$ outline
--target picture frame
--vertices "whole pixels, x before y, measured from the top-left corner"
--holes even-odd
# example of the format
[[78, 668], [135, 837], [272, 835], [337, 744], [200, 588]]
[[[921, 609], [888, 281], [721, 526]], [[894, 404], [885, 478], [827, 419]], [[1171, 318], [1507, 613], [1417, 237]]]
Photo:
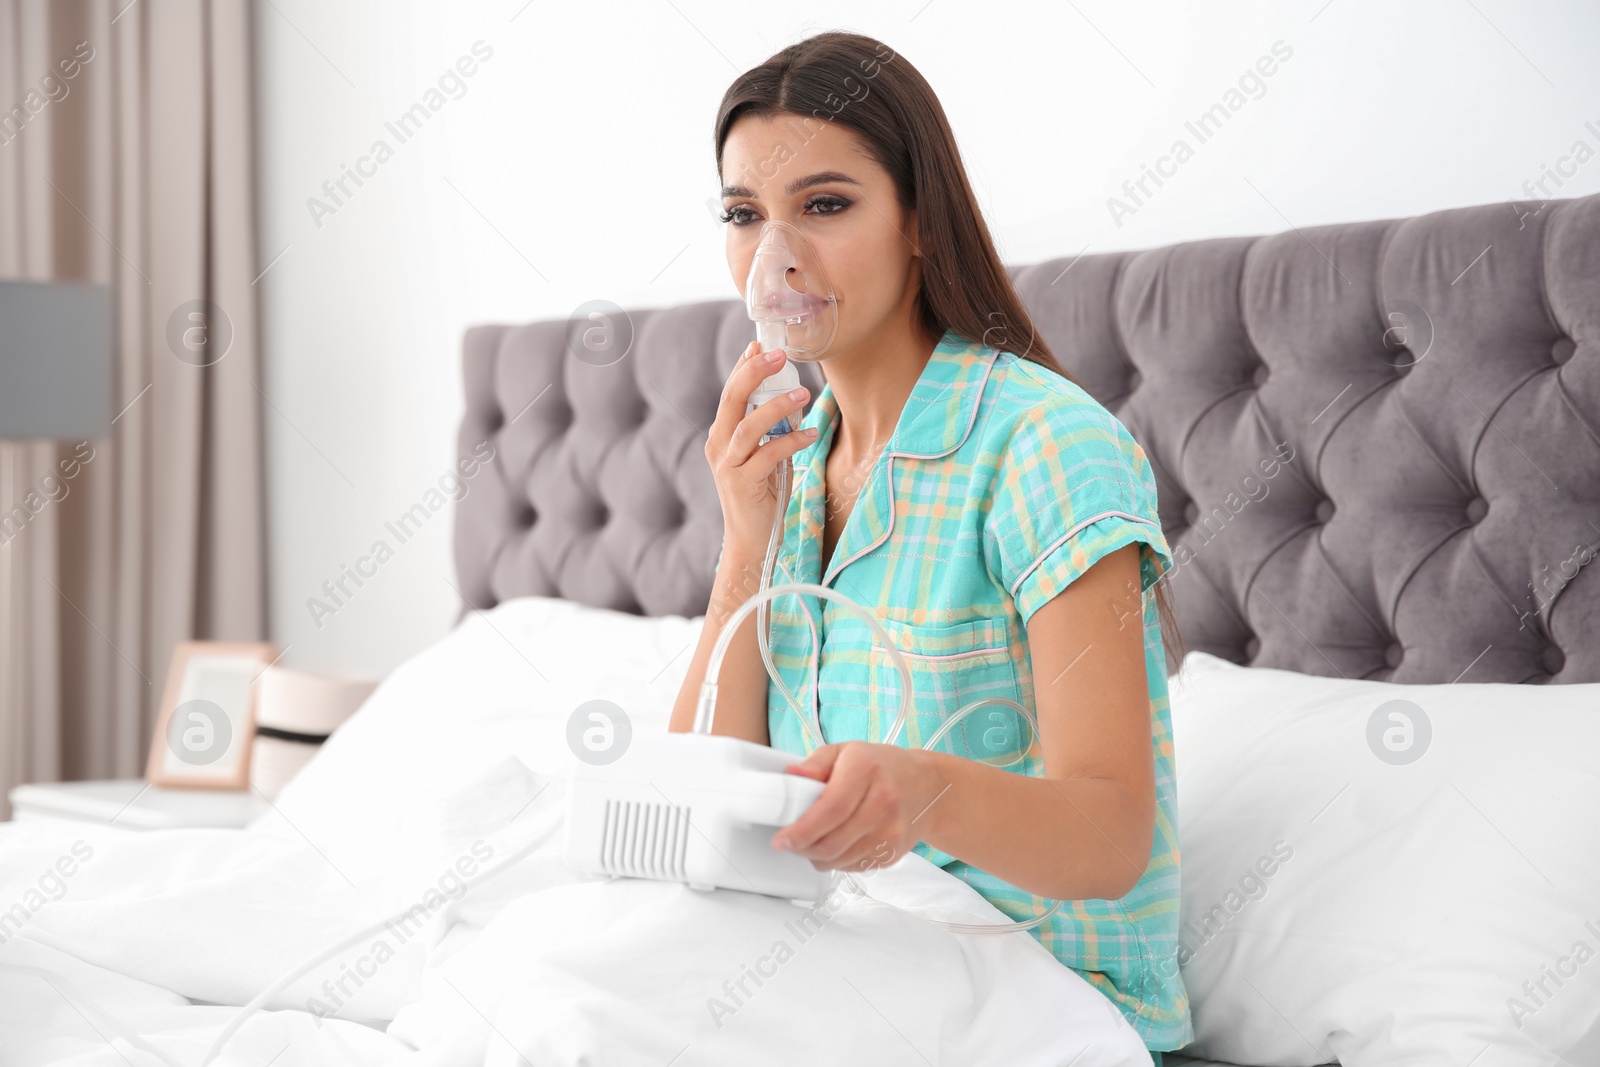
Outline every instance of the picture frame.
[[148, 782], [161, 787], [242, 791], [249, 787], [255, 720], [257, 678], [280, 655], [275, 644], [263, 642], [239, 643], [188, 640], [175, 646], [149, 752], [146, 775]]

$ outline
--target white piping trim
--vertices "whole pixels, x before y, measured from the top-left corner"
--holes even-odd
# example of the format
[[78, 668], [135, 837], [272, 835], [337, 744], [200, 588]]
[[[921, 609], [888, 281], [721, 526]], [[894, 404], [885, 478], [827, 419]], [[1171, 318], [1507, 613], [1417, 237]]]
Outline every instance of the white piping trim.
[[[926, 454], [922, 453], [897, 452], [893, 455], [915, 458], [938, 458], [948, 454], [961, 446], [970, 434], [975, 423], [976, 417], [983, 395], [998, 359], [998, 350], [994, 355], [988, 358], [982, 379], [978, 383], [974, 401], [967, 425], [961, 436], [954, 445], [942, 452]], [[992, 351], [992, 346], [979, 342], [980, 349], [988, 348]]]
[[[912, 652], [900, 649], [901, 654], [907, 657], [926, 660], [943, 661], [1009, 652], [1009, 646], [994, 646], [951, 653], [943, 653], [937, 654]], [[886, 650], [881, 644], [873, 641], [872, 648]]]
[[839, 564], [837, 569], [832, 569], [817, 583], [825, 586], [847, 566], [880, 545], [892, 535], [895, 515], [892, 466], [895, 458], [935, 459], [943, 457], [960, 448], [972, 431], [987, 386], [998, 358], [997, 354], [988, 359], [983, 377], [979, 382], [966, 429], [954, 445], [940, 453], [915, 453], [899, 451], [890, 452], [886, 461], [886, 489], [889, 499], [889, 522], [884, 532], [879, 538]]
[[1110, 510], [1096, 515], [1077, 524], [1045, 549], [1022, 573], [1013, 584], [1009, 592], [1014, 601], [1018, 590], [1025, 579], [1054, 551], [1088, 526], [1105, 518], [1120, 517], [1141, 525], [1150, 526], [1157, 525], [1146, 518], [1118, 510]]

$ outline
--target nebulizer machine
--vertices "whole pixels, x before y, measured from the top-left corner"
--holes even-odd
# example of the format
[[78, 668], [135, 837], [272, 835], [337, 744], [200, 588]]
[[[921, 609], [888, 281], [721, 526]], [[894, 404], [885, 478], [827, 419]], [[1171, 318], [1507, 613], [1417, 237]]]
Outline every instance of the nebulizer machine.
[[[817, 871], [805, 857], [771, 848], [773, 834], [798, 819], [823, 792], [824, 783], [785, 771], [798, 762], [791, 753], [712, 732], [721, 664], [734, 634], [752, 613], [757, 613], [758, 645], [765, 668], [815, 748], [827, 743], [776, 670], [769, 646], [768, 602], [779, 595], [801, 593], [829, 600], [864, 621], [892, 659], [900, 680], [898, 713], [883, 743], [895, 744], [904, 728], [913, 681], [903, 655], [871, 612], [829, 587], [811, 583], [771, 584], [792, 484], [792, 464], [787, 458], [777, 467], [777, 505], [757, 594], [745, 601], [724, 624], [707, 665], [692, 732], [635, 737], [620, 758], [608, 763], [575, 763], [570, 775], [563, 852], [568, 866], [585, 874], [681, 882], [697, 889], [734, 889], [782, 898], [810, 908], [844, 881], [860, 896], [867, 890], [853, 872]], [[746, 412], [801, 385], [794, 362], [816, 362], [836, 337], [838, 303], [820, 259], [804, 234], [789, 222], [764, 222], [747, 281], [745, 302], [763, 352], [782, 348], [787, 361], [752, 394]], [[244, 1007], [222, 1032], [200, 1065], [206, 1067], [247, 1017], [305, 973], [364, 941], [399, 917], [394, 915], [341, 941], [279, 979]], [[987, 697], [966, 704], [942, 723], [921, 747], [932, 750], [964, 718], [982, 706], [1003, 705], [1019, 713], [1037, 736], [1037, 720], [1026, 708], [1006, 697]], [[1059, 899], [1031, 921], [965, 924], [927, 919], [956, 933], [1007, 933], [1039, 927], [1060, 907]], [[476, 886], [510, 868], [544, 844], [537, 842], [517, 850], [473, 881]], [[799, 428], [785, 418], [763, 435], [761, 443]], [[454, 908], [448, 906], [433, 918], [443, 932]]]

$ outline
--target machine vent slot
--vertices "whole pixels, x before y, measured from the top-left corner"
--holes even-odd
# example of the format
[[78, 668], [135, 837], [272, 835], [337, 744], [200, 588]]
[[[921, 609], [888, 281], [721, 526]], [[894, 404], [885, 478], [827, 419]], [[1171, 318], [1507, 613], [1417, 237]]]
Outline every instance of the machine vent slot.
[[678, 881], [686, 881], [686, 855], [689, 827], [689, 808], [664, 804], [628, 801], [606, 800], [601, 862], [606, 872], [614, 875]]

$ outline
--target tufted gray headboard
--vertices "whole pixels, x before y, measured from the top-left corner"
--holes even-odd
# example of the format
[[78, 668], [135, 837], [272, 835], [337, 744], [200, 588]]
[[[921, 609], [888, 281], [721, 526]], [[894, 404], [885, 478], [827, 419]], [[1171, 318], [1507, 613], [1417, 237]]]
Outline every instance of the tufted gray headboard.
[[[1177, 565], [1170, 584], [1185, 644], [1239, 662], [1316, 674], [1404, 681], [1600, 682], [1600, 566], [1586, 565], [1600, 549], [1600, 196], [1577, 200], [1479, 206], [1406, 219], [1323, 226], [1266, 237], [1214, 239], [1140, 252], [1087, 255], [1010, 269], [1043, 338], [1072, 375], [1127, 426], [1146, 451], [1158, 478], [1162, 519]], [[569, 345], [566, 321], [472, 327], [464, 342], [466, 409], [459, 433], [459, 456], [495, 454], [469, 479], [455, 516], [455, 560], [466, 611], [522, 595], [548, 595], [641, 614], [703, 614], [721, 541], [721, 513], [702, 447], [725, 378], [754, 331], [733, 299], [617, 315], [633, 339], [620, 359]], [[824, 383], [814, 365], [799, 368], [814, 396]]]

